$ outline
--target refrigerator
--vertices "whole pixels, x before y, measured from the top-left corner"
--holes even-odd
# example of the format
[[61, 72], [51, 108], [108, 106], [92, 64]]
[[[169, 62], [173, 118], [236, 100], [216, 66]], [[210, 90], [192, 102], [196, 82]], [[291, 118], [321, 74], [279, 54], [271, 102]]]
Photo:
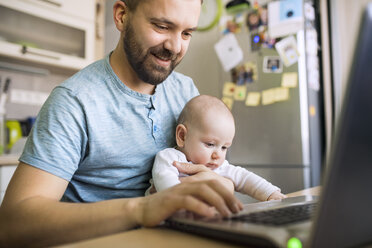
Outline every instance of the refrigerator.
[[[236, 53], [231, 56], [231, 60], [239, 60], [231, 70], [227, 60], [229, 56], [222, 51], [223, 56], [218, 56], [220, 66], [219, 80], [220, 96], [231, 109], [235, 119], [236, 132], [233, 144], [228, 150], [227, 159], [231, 164], [243, 167], [261, 176], [281, 188], [283, 193], [287, 193], [319, 185], [321, 178], [324, 154], [323, 102], [322, 97], [320, 48], [319, 43], [320, 37], [317, 6], [311, 1], [302, 1], [288, 0], [278, 3], [301, 4], [301, 17], [295, 23], [296, 27], [290, 31], [282, 30], [283, 34], [278, 36], [271, 45], [263, 44], [262, 40], [258, 41], [259, 31], [253, 28], [249, 29], [248, 18], [249, 13], [263, 7], [272, 10], [269, 6], [272, 1], [267, 1], [263, 4], [254, 6], [257, 2], [251, 4], [250, 8], [240, 13], [228, 14], [228, 19], [238, 19], [241, 14], [245, 16], [238, 32], [221, 31], [220, 21], [220, 37], [215, 46], [215, 50], [218, 55], [218, 45], [222, 49], [229, 51], [237, 47], [231, 42], [218, 42], [232, 34], [242, 54]], [[277, 44], [287, 38], [295, 42], [296, 55], [295, 62], [285, 64]], [[252, 65], [250, 69], [246, 65], [245, 81], [238, 77], [239, 68], [248, 64]], [[280, 58], [281, 65], [272, 67], [268, 64], [272, 58]], [[242, 196], [242, 202], [250, 202], [253, 200]], [[233, 46], [226, 49], [222, 45]], [[255, 75], [250, 74], [253, 69]]]

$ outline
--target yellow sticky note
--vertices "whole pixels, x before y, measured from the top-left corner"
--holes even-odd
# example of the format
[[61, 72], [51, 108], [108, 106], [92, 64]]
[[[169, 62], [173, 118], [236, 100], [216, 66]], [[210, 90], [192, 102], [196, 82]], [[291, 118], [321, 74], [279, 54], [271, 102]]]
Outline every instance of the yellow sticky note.
[[260, 104], [261, 94], [260, 92], [249, 92], [247, 96], [247, 98], [245, 104], [248, 106], [258, 106]]
[[316, 114], [316, 110], [315, 106], [311, 105], [309, 109], [310, 116], [314, 117]]
[[222, 97], [222, 99], [221, 99], [226, 105], [231, 111], [233, 106], [234, 101], [233, 98], [229, 97]]
[[229, 96], [233, 97], [234, 95], [236, 84], [232, 82], [227, 82], [224, 84], [223, 91], [223, 96]]
[[288, 73], [283, 73], [282, 78], [281, 86], [284, 87], [289, 88], [293, 88], [297, 87], [298, 75], [298, 73], [296, 72], [286, 72]]
[[270, 89], [262, 91], [262, 104], [265, 105], [271, 104], [275, 102], [275, 90], [273, 89]]
[[287, 88], [281, 87], [277, 87], [279, 88], [275, 88], [275, 101], [277, 102], [281, 101], [285, 101], [289, 99], [289, 89]]
[[246, 93], [247, 89], [246, 85], [239, 85], [241, 86], [236, 86], [235, 88], [234, 99], [238, 101], [242, 101], [245, 100], [246, 96]]

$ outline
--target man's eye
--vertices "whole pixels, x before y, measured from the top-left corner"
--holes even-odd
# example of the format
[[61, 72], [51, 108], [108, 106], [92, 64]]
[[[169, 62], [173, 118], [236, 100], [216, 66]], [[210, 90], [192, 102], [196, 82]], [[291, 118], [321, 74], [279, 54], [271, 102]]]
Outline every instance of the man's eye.
[[155, 24], [155, 26], [159, 29], [163, 30], [167, 30], [168, 29], [167, 26], [159, 25], [160, 24]]
[[192, 33], [190, 32], [185, 32], [184, 31], [183, 36], [187, 38], [191, 38], [192, 37]]

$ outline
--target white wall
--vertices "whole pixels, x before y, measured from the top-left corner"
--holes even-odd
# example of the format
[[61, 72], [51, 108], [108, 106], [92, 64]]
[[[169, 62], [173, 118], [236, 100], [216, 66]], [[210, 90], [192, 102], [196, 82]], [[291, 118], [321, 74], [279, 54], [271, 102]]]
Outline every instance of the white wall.
[[105, 22], [104, 43], [104, 53], [107, 54], [115, 48], [120, 36], [119, 32], [116, 28], [113, 18], [113, 6], [116, 0], [106, 0], [105, 3]]
[[363, 10], [368, 2], [372, 2], [369, 0], [358, 0], [354, 1], [344, 0], [330, 0], [331, 29], [332, 29], [331, 37], [333, 72], [336, 120], [340, 111], [341, 103], [349, 73], [349, 69], [353, 58], [353, 54], [356, 40], [358, 36], [359, 26]]
[[195, 83], [201, 94], [207, 94], [212, 95], [217, 97], [221, 97], [221, 85], [220, 85], [222, 69], [221, 67], [214, 49], [214, 45], [218, 40], [221, 37], [216, 27], [212, 30], [204, 32], [194, 32], [192, 40], [188, 52], [176, 70], [177, 71], [189, 76], [193, 79]]

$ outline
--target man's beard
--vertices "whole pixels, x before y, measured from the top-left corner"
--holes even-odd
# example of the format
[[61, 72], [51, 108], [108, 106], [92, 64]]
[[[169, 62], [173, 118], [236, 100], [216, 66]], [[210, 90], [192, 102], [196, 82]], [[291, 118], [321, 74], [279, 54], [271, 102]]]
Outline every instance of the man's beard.
[[[135, 33], [130, 22], [126, 27], [125, 32], [123, 39], [124, 52], [126, 53], [127, 59], [129, 63], [139, 78], [143, 81], [152, 85], [157, 85], [163, 82], [169, 75], [179, 63], [181, 61], [177, 61], [178, 56], [170, 51], [164, 48], [162, 43], [158, 46], [149, 48], [147, 52], [145, 53], [139, 41], [136, 40]], [[153, 62], [151, 56], [155, 55], [165, 60], [171, 60], [170, 66], [167, 68], [161, 66]]]

